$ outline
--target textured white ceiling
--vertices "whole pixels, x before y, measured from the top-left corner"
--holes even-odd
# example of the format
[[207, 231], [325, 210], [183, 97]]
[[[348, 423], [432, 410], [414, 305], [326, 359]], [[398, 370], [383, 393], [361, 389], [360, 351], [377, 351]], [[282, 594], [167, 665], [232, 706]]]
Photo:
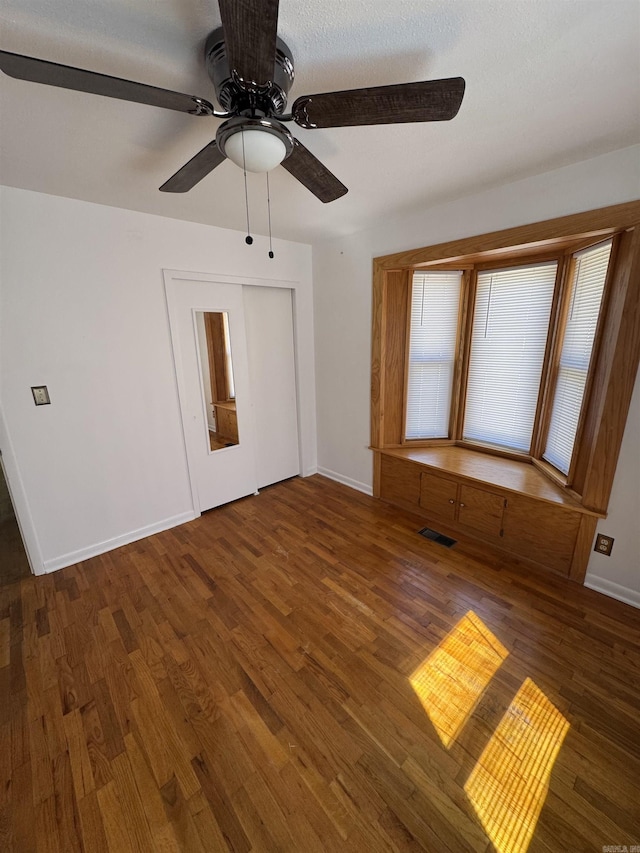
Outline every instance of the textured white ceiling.
[[[459, 114], [452, 122], [305, 131], [292, 124], [288, 126], [350, 189], [346, 196], [325, 206], [280, 167], [270, 174], [274, 236], [309, 242], [360, 230], [397, 213], [441, 202], [640, 142], [640, 3], [636, 0], [362, 0], [280, 0], [279, 33], [293, 51], [296, 75], [289, 102], [306, 93], [455, 76], [466, 78], [467, 91]], [[245, 227], [243, 175], [231, 162], [225, 162], [186, 195], [158, 193], [158, 187], [214, 136], [218, 121], [15, 80], [0, 73], [0, 180], [3, 184], [241, 230]], [[215, 0], [0, 0], [0, 48], [213, 99], [213, 89], [202, 63], [204, 39], [220, 21]], [[267, 233], [265, 176], [251, 175], [248, 182], [253, 233]]]

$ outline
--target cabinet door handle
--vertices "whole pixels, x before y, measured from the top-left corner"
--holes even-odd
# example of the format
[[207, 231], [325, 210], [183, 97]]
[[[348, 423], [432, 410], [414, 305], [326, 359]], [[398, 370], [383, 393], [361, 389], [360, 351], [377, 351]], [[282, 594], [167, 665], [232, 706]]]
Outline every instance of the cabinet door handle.
[[448, 503], [449, 502], [451, 504], [455, 504], [455, 500], [453, 499], [449, 499]]
[[460, 507], [464, 508], [465, 506], [465, 504], [461, 502], [460, 505]]

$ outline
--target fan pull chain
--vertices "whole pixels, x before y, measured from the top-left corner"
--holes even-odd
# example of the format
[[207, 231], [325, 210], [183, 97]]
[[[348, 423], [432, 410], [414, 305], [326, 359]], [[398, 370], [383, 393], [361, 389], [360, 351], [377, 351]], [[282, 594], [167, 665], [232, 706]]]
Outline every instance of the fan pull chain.
[[269, 239], [269, 250], [268, 255], [270, 259], [274, 259], [274, 254], [272, 246], [272, 239], [271, 218], [270, 199], [269, 178], [269, 174], [267, 171], [266, 175], [267, 193], [268, 217]]
[[247, 226], [247, 235], [244, 241], [249, 245], [253, 244], [253, 239], [250, 234], [249, 212], [246, 165], [245, 154], [244, 131], [241, 131], [242, 144], [243, 162], [244, 183]]

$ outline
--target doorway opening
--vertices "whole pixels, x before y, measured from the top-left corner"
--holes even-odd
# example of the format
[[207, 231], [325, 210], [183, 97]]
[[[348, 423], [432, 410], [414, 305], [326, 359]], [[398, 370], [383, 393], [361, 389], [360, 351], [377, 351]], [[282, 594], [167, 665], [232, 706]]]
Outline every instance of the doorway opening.
[[23, 579], [29, 577], [31, 573], [27, 556], [22, 539], [11, 497], [1, 461], [0, 462], [0, 586], [5, 586]]

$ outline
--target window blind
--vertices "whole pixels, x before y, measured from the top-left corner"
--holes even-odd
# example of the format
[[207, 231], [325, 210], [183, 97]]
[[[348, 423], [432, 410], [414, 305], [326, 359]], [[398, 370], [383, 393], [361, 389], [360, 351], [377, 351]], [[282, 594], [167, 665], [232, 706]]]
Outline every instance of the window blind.
[[407, 439], [448, 437], [449, 433], [451, 399], [462, 275], [461, 271], [434, 272], [414, 273], [412, 283], [409, 356], [405, 434]]
[[529, 453], [538, 398], [557, 269], [557, 263], [553, 262], [478, 273], [471, 343], [463, 437], [468, 440]]
[[569, 470], [584, 394], [612, 245], [611, 240], [577, 253], [573, 256], [575, 260], [571, 285], [569, 309], [559, 363], [549, 428], [543, 458], [566, 475]]

